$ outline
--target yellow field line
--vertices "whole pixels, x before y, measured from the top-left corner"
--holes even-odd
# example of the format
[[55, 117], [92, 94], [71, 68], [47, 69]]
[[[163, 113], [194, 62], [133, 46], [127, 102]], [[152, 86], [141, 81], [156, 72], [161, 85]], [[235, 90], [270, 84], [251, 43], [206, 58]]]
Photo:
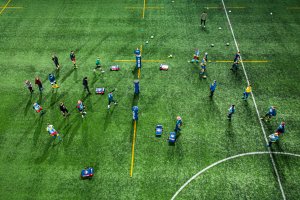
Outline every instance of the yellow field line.
[[8, 0], [7, 2], [2, 9], [1, 8], [0, 15], [1, 15], [5, 9], [6, 9], [8, 5], [11, 1], [12, 0]]
[[141, 71], [139, 67], [138, 70], [138, 79], [140, 79]]
[[146, 6], [146, 0], [144, 0], [143, 10], [142, 15], [143, 20], [144, 19]]
[[142, 47], [144, 46], [140, 45], [140, 53], [142, 56]]
[[[147, 9], [164, 9], [164, 7], [156, 6], [158, 7], [147, 7]], [[124, 7], [127, 9], [143, 9], [143, 7]]]
[[136, 134], [136, 121], [134, 121], [134, 132], [132, 144], [132, 152], [131, 165], [130, 172], [130, 176], [131, 178], [133, 174], [134, 160], [134, 150], [135, 146]]
[[[136, 60], [113, 60], [113, 62], [136, 62]], [[165, 60], [142, 60], [142, 62], [165, 62]]]
[[[205, 7], [203, 8], [210, 9], [223, 9], [223, 7]], [[228, 7], [226, 8], [235, 9], [243, 9], [247, 7]]]
[[[266, 63], [271, 61], [265, 60], [244, 60], [241, 62], [248, 63]], [[212, 61], [210, 62], [223, 63], [232, 63], [230, 62], [234, 63], [233, 62], [232, 60], [228, 61], [230, 60], [218, 60], [216, 61]]]
[[[24, 7], [17, 7], [11, 6], [7, 6], [6, 9], [22, 9]], [[3, 8], [5, 6], [0, 6], [0, 8]]]

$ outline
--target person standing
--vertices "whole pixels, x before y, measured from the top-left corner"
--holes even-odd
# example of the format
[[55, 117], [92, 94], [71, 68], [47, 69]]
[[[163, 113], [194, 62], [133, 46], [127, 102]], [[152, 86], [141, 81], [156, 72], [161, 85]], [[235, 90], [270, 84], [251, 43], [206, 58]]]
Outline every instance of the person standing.
[[70, 56], [70, 58], [74, 66], [74, 69], [77, 69], [78, 68], [76, 64], [76, 57], [74, 51], [71, 51]]
[[200, 28], [202, 25], [203, 24], [204, 29], [205, 27], [208, 14], [207, 15], [206, 11], [203, 11], [203, 12], [200, 17], [201, 21]]
[[141, 50], [140, 52], [139, 48], [136, 48], [134, 51], [135, 56], [137, 56], [141, 55]]
[[232, 116], [235, 112], [235, 105], [231, 105], [229, 109], [228, 110], [228, 115], [227, 116], [229, 121], [231, 121]]
[[65, 118], [68, 116], [68, 110], [62, 101], [60, 104], [60, 110], [62, 114]]
[[38, 87], [41, 94], [43, 90], [43, 88], [42, 83], [39, 77], [36, 77], [35, 80], [35, 84], [39, 86]]
[[52, 61], [53, 61], [55, 65], [57, 70], [60, 68], [59, 61], [58, 62], [58, 57], [55, 55], [52, 56]]
[[235, 62], [239, 63], [240, 61], [240, 52], [237, 52], [234, 59], [234, 63], [237, 63]]
[[48, 81], [49, 79], [51, 86], [52, 84], [52, 88], [59, 88], [58, 84], [56, 83], [56, 79], [54, 75], [55, 74], [49, 74], [48, 77]]
[[210, 86], [210, 96], [208, 97], [213, 97], [215, 89], [216, 89], [217, 85], [216, 80], [214, 80], [212, 84]]
[[108, 109], [110, 109], [110, 104], [113, 102], [116, 106], [117, 102], [114, 100], [113, 95], [113, 93], [115, 90], [116, 89], [112, 90], [113, 91], [109, 92], [108, 97]]
[[82, 85], [83, 83], [84, 89], [85, 90], [89, 91], [88, 92], [88, 94], [92, 94], [91, 93], [89, 89], [88, 83], [88, 79], [89, 78], [85, 77], [83, 79]]
[[176, 121], [177, 119], [174, 131], [177, 133], [182, 130], [181, 129], [180, 127], [183, 125], [182, 120], [183, 119], [179, 116], [177, 116]]
[[31, 82], [28, 80], [26, 80], [25, 83], [25, 87], [27, 87], [32, 95], [33, 91], [34, 92]]
[[199, 63], [199, 57], [200, 53], [199, 49], [195, 49], [195, 54], [194, 52], [193, 57], [191, 61], [187, 61], [191, 63], [197, 62], [195, 63]]
[[244, 99], [246, 101], [251, 93], [252, 92], [252, 88], [250, 84], [249, 84], [245, 90], [245, 93], [244, 91], [242, 99]]
[[269, 142], [267, 146], [267, 147], [271, 147], [272, 145], [272, 143], [274, 143], [278, 141], [279, 140], [279, 136], [278, 133], [274, 133], [274, 134], [269, 135]]
[[277, 115], [276, 108], [275, 106], [271, 106], [268, 111], [265, 115], [265, 116], [260, 119], [267, 121], [265, 122], [269, 122], [270, 121], [272, 117]]
[[281, 123], [278, 127], [275, 132], [279, 135], [283, 134], [284, 132], [285, 134], [285, 122], [281, 122]]
[[103, 74], [104, 72], [104, 70], [102, 68], [100, 59], [99, 56], [96, 60], [96, 66], [94, 70], [95, 73], [98, 68]]
[[78, 100], [77, 107], [78, 111], [81, 113], [82, 117], [83, 118], [84, 118], [86, 114], [87, 114], [85, 110], [85, 106], [81, 100]]

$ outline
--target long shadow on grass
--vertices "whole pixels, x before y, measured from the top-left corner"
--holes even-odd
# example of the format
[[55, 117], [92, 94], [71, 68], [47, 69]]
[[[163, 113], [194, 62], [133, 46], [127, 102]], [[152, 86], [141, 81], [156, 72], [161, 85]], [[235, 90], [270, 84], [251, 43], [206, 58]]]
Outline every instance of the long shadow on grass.
[[78, 83], [79, 82], [81, 81], [79, 80], [78, 79], [78, 70], [75, 70], [74, 73], [73, 78], [74, 82]]
[[39, 136], [41, 135], [43, 122], [43, 116], [40, 116], [40, 119], [36, 128], [35, 129], [33, 136], [33, 145], [36, 146]]
[[52, 146], [53, 147], [60, 143], [60, 142], [54, 140], [58, 140], [58, 138], [54, 139], [52, 136], [51, 138], [49, 138], [47, 143], [46, 144], [42, 153], [42, 155], [35, 159], [35, 163], [37, 164], [41, 164], [42, 163], [46, 160], [48, 156], [50, 151], [50, 147]]
[[82, 123], [82, 133], [81, 131], [82, 137], [81, 135], [82, 141], [82, 146], [86, 148], [88, 147], [89, 141], [89, 136], [88, 131], [89, 127], [88, 129], [89, 125], [88, 127], [88, 121], [84, 120]]
[[[70, 146], [73, 141], [74, 138], [76, 133], [77, 133], [80, 128], [82, 124], [82, 120], [86, 120], [81, 118], [79, 120], [79, 115], [78, 118], [74, 121], [73, 119], [72, 121], [73, 127], [72, 130], [71, 128], [72, 126], [67, 128], [68, 129], [64, 131], [65, 135], [69, 135], [68, 140], [65, 146], [67, 147]], [[69, 131], [71, 130], [71, 132]]]
[[51, 108], [59, 101], [65, 96], [65, 93], [61, 93], [57, 98], [57, 92], [56, 92], [52, 94], [50, 105]]
[[19, 140], [16, 144], [16, 146], [18, 146], [22, 143], [26, 141], [29, 134], [33, 129], [37, 123], [38, 121], [38, 117], [34, 122], [32, 126], [29, 126], [29, 128], [25, 130], [24, 131], [22, 135], [23, 136], [19, 136]]
[[33, 106], [32, 99], [32, 94], [29, 98], [25, 107], [24, 113], [25, 117], [28, 113], [29, 109], [31, 106], [32, 104]]
[[62, 78], [60, 81], [60, 85], [61, 84], [73, 73], [75, 69], [70, 69]]
[[[278, 155], [273, 155], [273, 159], [274, 159], [275, 166], [280, 166], [284, 163], [285, 166], [289, 166], [289, 168], [293, 168], [294, 164], [291, 162], [293, 162], [292, 158], [290, 156], [280, 155], [279, 160], [277, 156]], [[282, 148], [281, 149], [281, 144], [278, 142], [272, 144], [271, 151], [275, 151], [284, 152]], [[276, 168], [278, 169], [279, 176], [282, 182], [284, 183], [286, 180], [284, 173], [281, 173], [281, 169], [280, 168]], [[277, 176], [274, 170], [273, 171], [274, 178], [275, 180]], [[270, 159], [270, 163], [272, 170], [273, 168], [273, 166]], [[292, 163], [293, 164], [291, 166], [290, 163]], [[280, 159], [280, 163], [279, 161]], [[275, 149], [277, 150], [274, 150]]]
[[132, 72], [132, 73], [134, 77], [134, 79], [138, 79], [138, 70], [135, 66]]
[[104, 131], [106, 131], [108, 126], [111, 122], [112, 121], [111, 117], [114, 111], [115, 107], [114, 105], [108, 110], [107, 111], [107, 112], [104, 123]]

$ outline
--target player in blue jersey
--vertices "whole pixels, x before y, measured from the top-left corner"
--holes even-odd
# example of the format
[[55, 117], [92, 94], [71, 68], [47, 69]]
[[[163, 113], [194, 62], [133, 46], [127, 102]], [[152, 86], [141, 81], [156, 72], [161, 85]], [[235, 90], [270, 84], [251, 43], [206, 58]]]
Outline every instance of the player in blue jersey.
[[227, 116], [229, 121], [231, 121], [232, 116], [235, 112], [235, 105], [231, 105], [229, 109], [228, 110], [228, 115]]
[[276, 107], [275, 106], [271, 106], [268, 111], [265, 115], [265, 116], [260, 119], [264, 120], [267, 121], [267, 122], [271, 120], [271, 118], [276, 116], [277, 114]]
[[176, 123], [174, 131], [177, 133], [182, 130], [181, 129], [180, 127], [184, 124], [182, 122], [182, 118], [179, 116], [177, 116], [176, 121]]
[[140, 52], [139, 48], [135, 48], [137, 49], [135, 50], [134, 51], [135, 56], [137, 56], [141, 55], [141, 50]]
[[85, 110], [85, 106], [81, 100], [78, 100], [77, 105], [78, 106], [76, 106], [78, 110], [82, 116], [82, 118], [84, 118], [86, 114], [87, 114]]
[[210, 96], [208, 97], [213, 97], [215, 89], [216, 89], [217, 85], [216, 80], [214, 80], [212, 84], [210, 86]]
[[280, 135], [284, 133], [285, 133], [285, 122], [281, 122], [281, 123], [278, 127], [275, 132], [279, 134], [277, 135]]
[[108, 97], [108, 109], [110, 109], [110, 104], [113, 102], [116, 106], [117, 102], [114, 100], [113, 93], [115, 90], [116, 89], [112, 90], [113, 91], [109, 92]]
[[44, 112], [43, 113], [43, 109], [37, 102], [33, 104], [33, 108], [36, 112], [41, 114], [41, 116]]
[[240, 52], [237, 52], [234, 59], [234, 62], [239, 62], [240, 60]]
[[277, 142], [279, 140], [279, 136], [278, 133], [274, 133], [274, 134], [269, 135], [269, 142], [267, 146], [267, 147], [271, 147], [273, 143]]

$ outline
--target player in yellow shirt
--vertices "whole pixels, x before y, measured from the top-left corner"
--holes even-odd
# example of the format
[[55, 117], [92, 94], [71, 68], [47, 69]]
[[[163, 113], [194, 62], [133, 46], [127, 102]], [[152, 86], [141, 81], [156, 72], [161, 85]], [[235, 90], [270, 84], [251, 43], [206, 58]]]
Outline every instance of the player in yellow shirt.
[[252, 88], [250, 84], [249, 84], [246, 89], [244, 93], [243, 92], [243, 96], [242, 99], [247, 100], [252, 91]]

